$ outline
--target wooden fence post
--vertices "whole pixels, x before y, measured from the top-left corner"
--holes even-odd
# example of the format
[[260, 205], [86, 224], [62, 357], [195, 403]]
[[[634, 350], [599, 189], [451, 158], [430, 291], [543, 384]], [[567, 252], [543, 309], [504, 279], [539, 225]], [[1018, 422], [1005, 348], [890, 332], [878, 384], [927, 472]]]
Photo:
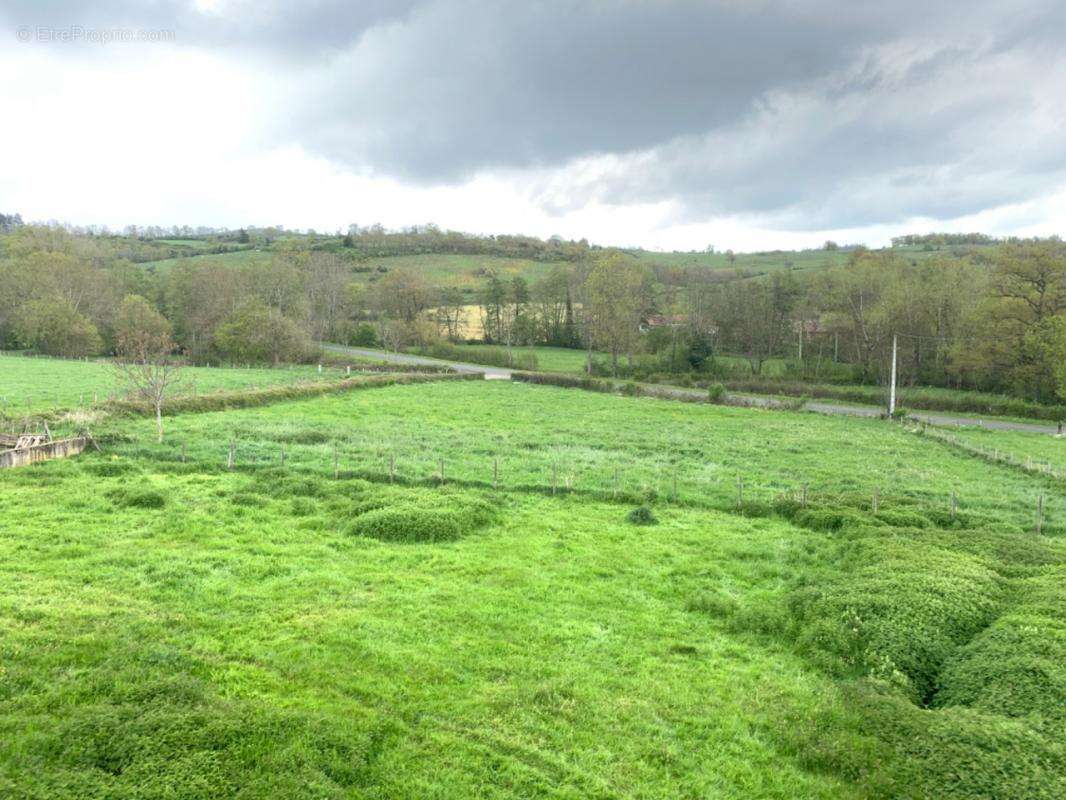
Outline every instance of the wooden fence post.
[[873, 490], [872, 499], [872, 513], [876, 514], [878, 512], [879, 498], [879, 490], [876, 486]]
[[389, 479], [390, 483], [394, 483], [395, 473], [395, 457], [393, 453], [390, 453], [389, 460]]
[[678, 498], [677, 485], [677, 474], [676, 469], [672, 475], [672, 500], [676, 503]]
[[1044, 510], [1044, 495], [1040, 494], [1037, 501], [1036, 530], [1037, 535], [1040, 535], [1042, 531], [1043, 516]]
[[742, 476], [738, 475], [737, 480], [737, 508], [740, 509], [743, 504], [743, 491], [744, 485]]
[[186, 464], [186, 445], [184, 441], [181, 444], [181, 462]]
[[493, 489], [496, 490], [498, 489], [499, 463], [498, 457], [494, 457], [493, 468]]
[[551, 489], [553, 497], [556, 493], [557, 485], [557, 466], [554, 461], [552, 464]]
[[440, 483], [443, 485], [445, 481], [445, 461], [443, 457], [440, 460]]
[[229, 448], [227, 466], [228, 469], [232, 470], [234, 466], [235, 460], [235, 445], [232, 440], [229, 444]]
[[285, 452], [284, 445], [280, 445], [280, 450], [279, 463], [282, 468], [285, 464]]
[[333, 444], [333, 458], [334, 480], [339, 479], [339, 458], [337, 444]]
[[954, 521], [957, 515], [958, 505], [957, 492], [953, 489], [951, 494], [950, 507], [950, 518]]

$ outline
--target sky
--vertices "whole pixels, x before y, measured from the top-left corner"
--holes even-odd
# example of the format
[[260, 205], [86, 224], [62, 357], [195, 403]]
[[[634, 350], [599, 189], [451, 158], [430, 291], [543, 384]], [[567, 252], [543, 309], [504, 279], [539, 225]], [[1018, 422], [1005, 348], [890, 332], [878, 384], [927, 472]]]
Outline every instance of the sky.
[[761, 250], [818, 246], [827, 239], [878, 246], [898, 234], [946, 230], [1029, 236], [1066, 232], [1066, 4], [1060, 0], [700, 0], [362, 0], [198, 0], [0, 0], [0, 212], [81, 225], [283, 226], [328, 231], [380, 223], [390, 228], [429, 223], [475, 233], [519, 233], [656, 249]]

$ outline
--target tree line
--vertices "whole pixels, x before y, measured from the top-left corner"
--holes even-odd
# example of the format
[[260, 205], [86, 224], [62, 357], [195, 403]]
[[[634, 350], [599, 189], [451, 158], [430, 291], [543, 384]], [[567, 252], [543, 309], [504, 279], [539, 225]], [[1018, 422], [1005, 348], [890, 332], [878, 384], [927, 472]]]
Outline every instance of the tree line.
[[[896, 337], [901, 383], [1009, 392], [1045, 403], [1066, 391], [1066, 245], [1057, 240], [1011, 241], [965, 251], [910, 255], [907, 251], [854, 249], [841, 265], [800, 273], [787, 268], [757, 277], [732, 271], [658, 266], [619, 250], [578, 247], [572, 258], [556, 259], [537, 281], [496, 270], [488, 260], [475, 293], [432, 284], [421, 271], [381, 267], [371, 275], [340, 246], [324, 249], [322, 237], [282, 237], [271, 244], [261, 263], [242, 266], [205, 259], [178, 259], [165, 270], [149, 271], [133, 263], [123, 238], [76, 235], [62, 228], [15, 225], [0, 240], [0, 345], [68, 357], [117, 353], [122, 308], [137, 298], [165, 319], [176, 352], [189, 362], [281, 363], [315, 358], [318, 342], [329, 341], [394, 348], [476, 340], [512, 348], [541, 345], [583, 349], [590, 372], [639, 378], [664, 373], [706, 377], [777, 376], [821, 382], [884, 383]], [[454, 236], [434, 230], [402, 234], [356, 230], [351, 236], [396, 243], [450, 254]], [[544, 254], [559, 245], [542, 242]]]

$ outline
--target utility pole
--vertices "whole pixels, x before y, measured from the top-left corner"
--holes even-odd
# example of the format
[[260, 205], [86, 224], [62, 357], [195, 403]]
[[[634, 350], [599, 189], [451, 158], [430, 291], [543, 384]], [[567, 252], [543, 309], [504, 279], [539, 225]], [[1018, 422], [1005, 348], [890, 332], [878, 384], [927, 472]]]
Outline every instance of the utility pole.
[[892, 352], [891, 379], [888, 412], [890, 417], [894, 414], [896, 405], [896, 390], [897, 368], [897, 335], [893, 334]]

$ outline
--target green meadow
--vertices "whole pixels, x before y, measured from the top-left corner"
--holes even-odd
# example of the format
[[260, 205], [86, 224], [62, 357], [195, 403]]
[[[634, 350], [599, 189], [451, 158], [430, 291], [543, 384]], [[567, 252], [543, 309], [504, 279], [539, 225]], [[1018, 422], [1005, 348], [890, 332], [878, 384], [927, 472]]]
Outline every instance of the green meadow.
[[[386, 270], [406, 270], [420, 274], [433, 285], [441, 287], [455, 287], [471, 293], [483, 290], [486, 276], [490, 271], [505, 280], [520, 276], [531, 284], [547, 276], [559, 264], [534, 260], [486, 255], [422, 254], [410, 256], [395, 256], [384, 258], [372, 258], [360, 265], [370, 267], [375, 270], [380, 267]], [[368, 279], [376, 273], [356, 273], [356, 278]]]
[[[512, 382], [452, 381], [369, 389], [237, 410], [170, 415], [163, 444], [155, 444], [151, 419], [111, 416], [94, 432], [103, 450], [0, 474], [0, 795], [23, 798], [691, 798], [1059, 798], [1066, 792], [1066, 641], [1061, 615], [1066, 599], [1066, 489], [1059, 483], [979, 458], [886, 422], [631, 398]], [[1044, 499], [1042, 535], [1034, 533], [1034, 507]]]
[[275, 253], [269, 250], [251, 249], [246, 249], [233, 252], [223, 253], [195, 253], [177, 258], [171, 258], [145, 262], [138, 264], [142, 268], [161, 273], [166, 271], [176, 265], [186, 263], [217, 263], [229, 266], [250, 266], [268, 263], [275, 257]]
[[[102, 403], [111, 397], [122, 398], [127, 390], [112, 363], [105, 360], [77, 361], [0, 354], [0, 410], [10, 416], [41, 413], [54, 409], [71, 409], [91, 406], [95, 402]], [[181, 379], [177, 387], [177, 394], [188, 395], [286, 385], [303, 381], [336, 380], [345, 374], [344, 368], [324, 366], [321, 375], [315, 365], [288, 365], [277, 368], [255, 367], [186, 367], [181, 370]]]
[[1050, 464], [1055, 470], [1066, 470], [1066, 436], [1053, 436], [1045, 434], [1019, 431], [1003, 431], [974, 426], [968, 426], [952, 429], [951, 434], [961, 442], [1004, 456], [1011, 456], [1016, 460], [1024, 462], [1027, 458], [1039, 464]]

